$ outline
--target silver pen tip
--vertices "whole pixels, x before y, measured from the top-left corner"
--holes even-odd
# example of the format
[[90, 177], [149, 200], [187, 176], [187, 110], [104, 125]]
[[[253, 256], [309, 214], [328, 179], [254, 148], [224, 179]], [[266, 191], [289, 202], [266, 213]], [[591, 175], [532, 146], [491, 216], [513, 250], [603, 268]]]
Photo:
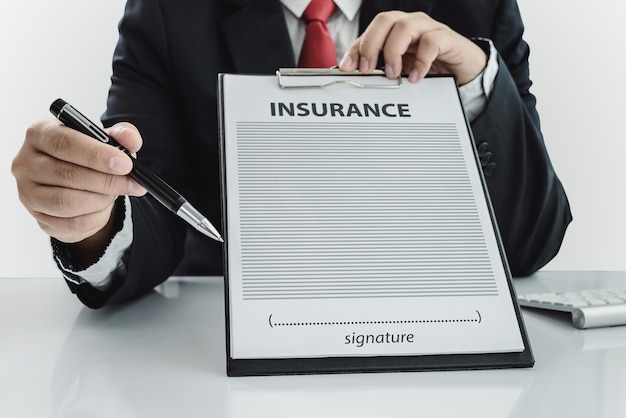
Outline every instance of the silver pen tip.
[[205, 235], [219, 242], [225, 242], [214, 226], [210, 222], [208, 219], [187, 202], [186, 202], [177, 210], [177, 215], [182, 218], [199, 231]]
[[216, 231], [214, 231], [214, 233], [212, 237], [213, 238], [217, 241], [223, 243], [224, 243], [224, 241], [221, 235]]
[[203, 218], [201, 222], [197, 225], [197, 229], [204, 233], [204, 234], [217, 241], [223, 243], [224, 241], [220, 234], [206, 218]]

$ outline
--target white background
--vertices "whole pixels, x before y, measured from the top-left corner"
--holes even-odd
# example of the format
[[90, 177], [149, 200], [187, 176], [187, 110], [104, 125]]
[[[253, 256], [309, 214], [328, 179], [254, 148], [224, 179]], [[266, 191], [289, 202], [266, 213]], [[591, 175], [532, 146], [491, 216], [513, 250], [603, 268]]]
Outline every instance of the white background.
[[[545, 140], [555, 166], [568, 194], [575, 220], [568, 230], [561, 252], [545, 269], [552, 270], [626, 270], [625, 244], [626, 228], [626, 152], [624, 104], [626, 93], [624, 43], [626, 39], [626, 26], [621, 20], [624, 8], [611, 1], [552, 0], [548, 3], [538, 0], [518, 0], [526, 26], [526, 39], [531, 46], [531, 77], [534, 82], [532, 91], [537, 97]], [[125, 1], [119, 0], [23, 0], [0, 3], [0, 118], [2, 150], [0, 154], [0, 190], [3, 196], [0, 212], [0, 277], [33, 277], [58, 275], [51, 259], [47, 238], [19, 202], [14, 180], [10, 172], [11, 161], [21, 145], [26, 128], [36, 120], [49, 117], [48, 106], [59, 96], [74, 104], [90, 117], [97, 120], [104, 109], [111, 68], [111, 56], [117, 37], [117, 23], [122, 14]]]

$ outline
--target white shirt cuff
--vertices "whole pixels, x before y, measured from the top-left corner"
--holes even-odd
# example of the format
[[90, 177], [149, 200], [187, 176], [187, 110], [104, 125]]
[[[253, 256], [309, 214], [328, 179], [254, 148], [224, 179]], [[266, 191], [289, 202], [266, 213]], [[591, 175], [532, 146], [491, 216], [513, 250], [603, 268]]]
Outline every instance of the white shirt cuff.
[[125, 195], [124, 200], [125, 207], [122, 228], [113, 238], [100, 259], [95, 263], [83, 270], [75, 271], [65, 265], [61, 260], [56, 258], [63, 272], [71, 274], [64, 274], [65, 279], [77, 284], [86, 282], [99, 289], [105, 289], [111, 281], [114, 274], [119, 268], [125, 268], [123, 258], [124, 254], [129, 248], [133, 239], [133, 230], [131, 206], [129, 197]]
[[497, 57], [497, 51], [491, 40], [484, 38], [477, 38], [478, 41], [488, 42], [489, 46], [489, 56], [487, 64], [484, 70], [476, 77], [471, 81], [459, 87], [459, 92], [466, 116], [470, 122], [474, 121], [487, 105], [497, 74], [499, 67]]

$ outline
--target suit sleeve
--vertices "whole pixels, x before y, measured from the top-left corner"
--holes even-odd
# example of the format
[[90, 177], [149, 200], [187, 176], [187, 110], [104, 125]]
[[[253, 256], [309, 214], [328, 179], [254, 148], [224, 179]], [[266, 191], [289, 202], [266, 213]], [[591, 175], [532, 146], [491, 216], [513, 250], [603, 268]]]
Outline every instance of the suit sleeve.
[[[189, 184], [183, 139], [181, 132], [175, 88], [168, 58], [168, 44], [159, 2], [148, 2], [129, 0], [119, 27], [119, 40], [113, 56], [113, 72], [106, 110], [102, 118], [104, 125], [109, 126], [120, 121], [129, 121], [138, 128], [144, 141], [143, 147], [138, 154], [138, 158], [181, 193], [185, 194], [185, 185]], [[187, 227], [184, 222], [149, 196], [131, 198], [133, 225], [133, 241], [126, 255], [126, 270], [124, 275], [113, 281], [106, 291], [101, 291], [85, 283], [77, 286], [70, 283], [72, 290], [85, 305], [94, 308], [122, 302], [146, 293], [168, 278], [181, 260]]]
[[473, 133], [511, 271], [514, 276], [530, 275], [550, 261], [559, 251], [567, 227], [572, 219], [566, 195], [549, 159], [540, 129], [540, 122], [535, 106], [536, 100], [529, 90], [531, 83], [529, 76], [528, 45], [522, 40], [523, 26], [517, 3], [512, 0], [502, 0], [500, 4], [495, 22], [490, 36], [499, 52], [499, 70], [489, 102], [483, 112], [472, 124]]

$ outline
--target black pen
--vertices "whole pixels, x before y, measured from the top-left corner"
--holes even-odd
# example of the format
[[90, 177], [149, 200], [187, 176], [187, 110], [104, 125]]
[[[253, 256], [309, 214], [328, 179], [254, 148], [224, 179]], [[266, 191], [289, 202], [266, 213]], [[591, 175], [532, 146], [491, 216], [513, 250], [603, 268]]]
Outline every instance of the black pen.
[[50, 107], [50, 112], [66, 126], [100, 141], [116, 147], [128, 154], [133, 163], [133, 167], [129, 175], [148, 191], [154, 198], [171, 211], [183, 219], [199, 231], [211, 238], [223, 243], [222, 238], [210, 221], [196, 209], [181, 195], [159, 177], [130, 155], [130, 153], [126, 150], [103, 130], [62, 99], [56, 99]]

